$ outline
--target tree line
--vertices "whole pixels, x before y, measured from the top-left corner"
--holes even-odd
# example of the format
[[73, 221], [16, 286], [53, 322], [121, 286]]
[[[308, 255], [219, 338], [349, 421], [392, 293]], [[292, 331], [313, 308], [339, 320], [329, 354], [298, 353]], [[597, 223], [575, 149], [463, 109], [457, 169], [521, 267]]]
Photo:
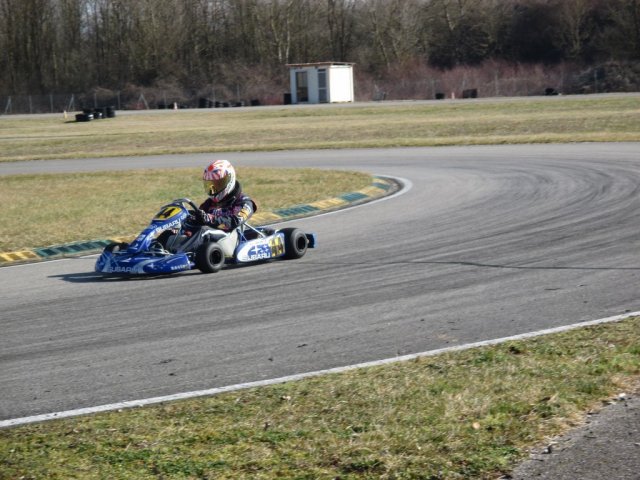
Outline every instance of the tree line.
[[87, 91], [97, 88], [118, 90], [133, 86], [150, 87], [168, 85], [195, 92], [214, 84], [230, 89], [240, 83], [253, 82], [264, 85], [284, 85], [288, 80], [285, 64], [324, 61], [355, 62], [361, 75], [382, 79], [392, 71], [410, 70], [417, 66], [444, 71], [491, 62], [552, 65], [568, 62], [581, 66], [612, 60], [628, 62], [640, 62], [640, 0], [0, 0], [0, 95], [9, 95]]

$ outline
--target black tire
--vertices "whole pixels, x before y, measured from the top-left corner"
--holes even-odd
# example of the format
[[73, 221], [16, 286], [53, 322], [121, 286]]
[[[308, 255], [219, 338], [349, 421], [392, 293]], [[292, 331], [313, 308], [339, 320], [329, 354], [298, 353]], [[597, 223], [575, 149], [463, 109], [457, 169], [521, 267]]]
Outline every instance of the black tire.
[[308, 241], [306, 235], [300, 230], [296, 228], [285, 228], [280, 231], [284, 233], [285, 239], [285, 252], [284, 259], [298, 259], [305, 255], [308, 245]]
[[221, 246], [215, 242], [205, 242], [196, 249], [195, 260], [195, 264], [198, 269], [204, 273], [214, 273], [219, 271], [222, 267], [224, 265], [225, 259], [224, 253]]
[[111, 243], [105, 247], [105, 251], [110, 251], [108, 252], [115, 253], [127, 249], [129, 245], [127, 243], [123, 242], [114, 242], [112, 243]]

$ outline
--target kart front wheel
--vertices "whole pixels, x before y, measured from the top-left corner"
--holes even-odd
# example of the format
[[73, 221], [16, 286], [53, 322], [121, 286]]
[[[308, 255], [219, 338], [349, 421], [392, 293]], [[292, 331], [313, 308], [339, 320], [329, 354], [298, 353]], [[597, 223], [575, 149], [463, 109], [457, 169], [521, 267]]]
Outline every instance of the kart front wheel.
[[195, 264], [198, 269], [204, 273], [214, 273], [219, 271], [222, 267], [224, 265], [225, 259], [224, 253], [221, 246], [214, 242], [205, 242], [197, 248], [195, 256]]
[[284, 259], [297, 259], [302, 257], [306, 252], [308, 245], [308, 241], [306, 235], [300, 230], [296, 228], [285, 228], [280, 231], [284, 233], [285, 241], [285, 250]]

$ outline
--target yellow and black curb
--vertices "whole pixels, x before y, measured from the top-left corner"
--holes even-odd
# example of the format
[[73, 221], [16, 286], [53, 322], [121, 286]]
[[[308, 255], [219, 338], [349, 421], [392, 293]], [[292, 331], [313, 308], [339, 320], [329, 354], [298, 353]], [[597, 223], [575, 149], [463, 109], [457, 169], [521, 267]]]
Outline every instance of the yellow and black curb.
[[[358, 191], [344, 194], [336, 197], [307, 204], [298, 205], [266, 212], [258, 212], [251, 218], [251, 223], [255, 225], [264, 225], [321, 214], [368, 202], [394, 193], [401, 187], [398, 182], [390, 178], [374, 176], [371, 185]], [[99, 251], [112, 242], [130, 242], [133, 237], [120, 237], [116, 238], [74, 242], [61, 245], [55, 245], [39, 248], [28, 249], [10, 252], [0, 252], [0, 267], [18, 263], [33, 262], [58, 258], [91, 254]]]

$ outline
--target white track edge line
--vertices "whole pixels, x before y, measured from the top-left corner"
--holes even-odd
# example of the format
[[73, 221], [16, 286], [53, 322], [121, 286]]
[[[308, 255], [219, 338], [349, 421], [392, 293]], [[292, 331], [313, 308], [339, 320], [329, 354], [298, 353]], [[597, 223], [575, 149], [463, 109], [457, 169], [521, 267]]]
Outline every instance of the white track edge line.
[[142, 407], [155, 404], [198, 397], [209, 396], [246, 389], [279, 384], [334, 373], [339, 373], [362, 368], [371, 367], [413, 360], [418, 358], [434, 356], [440, 354], [461, 351], [484, 346], [496, 345], [502, 343], [569, 331], [580, 328], [607, 323], [618, 322], [631, 317], [640, 316], [640, 311], [637, 311], [595, 320], [578, 323], [490, 340], [475, 342], [467, 344], [400, 356], [374, 361], [287, 376], [278, 378], [239, 384], [137, 400], [126, 401], [98, 406], [4, 420], [0, 420], [0, 428], [8, 427], [110, 411], [114, 411], [137, 407]]

